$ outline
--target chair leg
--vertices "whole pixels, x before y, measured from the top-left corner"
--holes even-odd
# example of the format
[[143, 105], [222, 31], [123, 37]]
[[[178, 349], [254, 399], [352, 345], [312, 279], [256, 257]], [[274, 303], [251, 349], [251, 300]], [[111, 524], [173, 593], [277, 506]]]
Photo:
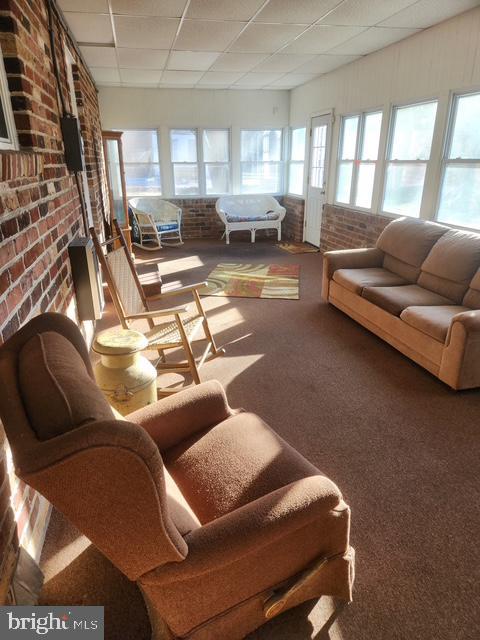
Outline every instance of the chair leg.
[[229, 245], [230, 243], [230, 234], [228, 230], [226, 230], [225, 234], [226, 240], [226, 244]]
[[255, 243], [255, 229], [251, 229], [251, 243]]
[[277, 238], [278, 236], [278, 241], [281, 241], [281, 226], [278, 227], [278, 231]]
[[200, 378], [196, 361], [193, 353], [192, 348], [187, 336], [182, 322], [180, 316], [176, 313], [175, 317], [181, 338], [182, 338], [182, 343], [187, 359], [192, 376], [195, 384], [200, 384]]

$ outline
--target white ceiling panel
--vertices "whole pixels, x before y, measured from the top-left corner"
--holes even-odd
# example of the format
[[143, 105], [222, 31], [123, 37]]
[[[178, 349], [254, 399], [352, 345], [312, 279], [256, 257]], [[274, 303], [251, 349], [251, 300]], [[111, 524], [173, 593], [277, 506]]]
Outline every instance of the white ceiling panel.
[[255, 19], [256, 22], [295, 24], [304, 24], [308, 25], [320, 19], [339, 3], [339, 0], [271, 0]]
[[100, 84], [110, 84], [114, 83], [116, 84], [120, 82], [120, 77], [118, 69], [114, 68], [100, 67], [89, 67], [96, 82]]
[[77, 0], [57, 0], [57, 3], [64, 13], [66, 11], [84, 13], [82, 12], [93, 13], [108, 13], [108, 0], [83, 0], [80, 2]]
[[68, 12], [66, 15], [69, 25], [77, 41], [81, 43], [86, 42], [91, 43], [108, 44], [113, 43], [113, 34], [109, 15], [102, 14], [86, 13]]
[[171, 47], [180, 21], [175, 19], [152, 17], [143, 17], [115, 16], [114, 19], [118, 46], [130, 48], [167, 49]]
[[435, 24], [454, 16], [467, 10], [480, 5], [479, 0], [421, 0], [408, 8], [385, 20], [381, 24], [381, 26], [393, 27], [416, 28], [427, 28]]
[[308, 74], [290, 73], [275, 81], [268, 85], [268, 88], [286, 89], [290, 89], [305, 83], [315, 78], [317, 74]]
[[312, 27], [310, 30], [298, 38], [283, 50], [282, 53], [308, 53], [315, 54], [324, 53], [350, 39], [365, 30], [365, 27], [355, 26], [348, 27], [342, 26], [337, 27], [324, 25]]
[[347, 0], [320, 22], [323, 24], [338, 25], [350, 25], [371, 26], [375, 25], [408, 6], [413, 4], [418, 0]]
[[162, 69], [164, 68], [170, 51], [166, 50], [142, 49], [118, 48], [117, 51], [119, 63], [119, 66], [123, 68], [144, 69]]
[[242, 72], [229, 72], [209, 71], [203, 75], [197, 86], [202, 86], [206, 85], [213, 86], [223, 86], [227, 87], [241, 78], [243, 74]]
[[177, 85], [188, 86], [192, 86], [196, 84], [203, 74], [202, 72], [192, 71], [181, 71], [165, 70], [162, 75], [161, 80], [161, 84]]
[[175, 44], [175, 50], [200, 51], [223, 51], [245, 26], [243, 22], [227, 22], [204, 20], [193, 21], [185, 20], [182, 25], [181, 29]]
[[268, 58], [263, 62], [262, 62], [255, 68], [255, 72], [284, 72], [284, 73], [292, 71], [313, 58], [312, 54], [285, 54], [279, 53]]
[[224, 53], [218, 58], [212, 66], [212, 70], [221, 71], [240, 71], [245, 72], [249, 71], [267, 57], [267, 54], [261, 53]]
[[186, 5], [186, 0], [111, 0], [112, 12], [115, 14], [121, 14], [141, 16], [150, 16], [180, 18]]
[[303, 31], [305, 27], [300, 25], [275, 25], [269, 24], [251, 23], [235, 42], [230, 49], [231, 51], [258, 52], [272, 53], [284, 45], [293, 38]]
[[229, 0], [225, 2], [219, 2], [219, 0], [191, 0], [187, 13], [187, 18], [196, 19], [228, 20], [247, 21], [255, 14], [265, 1], [263, 0]]
[[213, 63], [221, 53], [216, 52], [194, 51], [172, 51], [167, 67], [168, 69], [181, 70], [205, 71], [209, 69]]
[[155, 86], [159, 84], [160, 79], [162, 72], [161, 70], [133, 69], [124, 69], [120, 68], [120, 76], [123, 83], [130, 85]]
[[357, 59], [360, 56], [354, 55], [340, 55], [320, 54], [296, 70], [297, 73], [304, 73], [321, 74], [326, 73], [351, 62]]
[[275, 81], [282, 77], [285, 74], [279, 73], [257, 73], [251, 72], [246, 74], [238, 80], [237, 80], [235, 84], [240, 86], [257, 87], [262, 87]]
[[80, 48], [83, 56], [88, 66], [93, 67], [117, 67], [117, 58], [115, 48], [111, 47], [87, 46], [81, 46]]
[[331, 50], [331, 53], [358, 55], [365, 55], [394, 43], [418, 32], [418, 29], [405, 29], [377, 27], [372, 27], [348, 41]]

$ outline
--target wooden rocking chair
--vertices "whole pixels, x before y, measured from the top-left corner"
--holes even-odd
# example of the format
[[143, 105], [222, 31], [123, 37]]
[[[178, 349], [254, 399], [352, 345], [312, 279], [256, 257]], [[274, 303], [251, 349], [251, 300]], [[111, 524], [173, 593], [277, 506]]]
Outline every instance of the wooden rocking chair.
[[[205, 286], [205, 282], [180, 287], [155, 295], [147, 296], [142, 286], [119, 223], [114, 219], [115, 236], [102, 243], [93, 227], [89, 229], [117, 315], [123, 328], [127, 329], [132, 321], [146, 319], [150, 329], [143, 332], [149, 342], [147, 350], [157, 350], [160, 357], [156, 367], [159, 373], [172, 372], [191, 373], [195, 385], [200, 383], [199, 370], [206, 361], [224, 354], [224, 349], [218, 349], [213, 338], [198, 290]], [[151, 310], [149, 304], [154, 301], [161, 301], [189, 293], [193, 296], [194, 311], [189, 309], [189, 303], [158, 310]], [[165, 351], [183, 347], [187, 362], [166, 362]], [[200, 358], [195, 358], [192, 345], [198, 342], [206, 342], [206, 346]], [[173, 389], [159, 389], [159, 394], [175, 393], [184, 387]], [[105, 254], [102, 247], [117, 246]], [[204, 338], [195, 338], [201, 328], [204, 333]], [[156, 324], [157, 319], [167, 320]]]

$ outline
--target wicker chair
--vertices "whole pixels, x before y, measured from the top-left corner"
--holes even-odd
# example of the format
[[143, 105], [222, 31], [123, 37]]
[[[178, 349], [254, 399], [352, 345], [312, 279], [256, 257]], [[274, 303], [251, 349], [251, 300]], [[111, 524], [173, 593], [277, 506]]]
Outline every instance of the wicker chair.
[[[146, 320], [150, 329], [143, 332], [148, 340], [147, 350], [155, 350], [159, 353], [160, 359], [156, 366], [159, 373], [172, 372], [191, 373], [195, 385], [200, 383], [199, 370], [206, 361], [224, 354], [224, 350], [217, 347], [199, 296], [198, 290], [205, 286], [206, 282], [180, 287], [147, 297], [141, 283], [118, 221], [114, 220], [115, 237], [101, 243], [95, 229], [91, 226], [90, 231], [94, 244], [113, 303], [122, 327], [127, 329], [134, 320]], [[181, 304], [177, 306], [153, 311], [150, 307], [150, 302], [168, 300], [176, 296], [189, 294], [193, 297], [194, 309], [190, 309], [188, 304]], [[186, 357], [186, 362], [166, 362], [165, 351], [182, 348]], [[195, 358], [191, 345], [198, 342], [206, 343], [204, 351], [199, 358]], [[161, 395], [179, 391], [179, 388], [158, 390]], [[104, 248], [119, 245], [118, 247], [104, 254]], [[199, 330], [203, 330], [204, 337], [196, 338]], [[154, 320], [164, 320], [158, 324]]]
[[154, 250], [162, 248], [162, 243], [174, 246], [183, 244], [181, 233], [181, 222], [182, 210], [175, 205], [158, 197], [138, 197], [129, 200], [129, 205], [137, 223], [140, 239], [139, 243], [134, 243], [135, 245], [147, 250]]

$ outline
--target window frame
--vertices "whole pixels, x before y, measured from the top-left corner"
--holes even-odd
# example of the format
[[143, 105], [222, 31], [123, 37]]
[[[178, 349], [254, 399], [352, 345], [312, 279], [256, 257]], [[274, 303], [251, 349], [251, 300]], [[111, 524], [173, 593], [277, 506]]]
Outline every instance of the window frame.
[[458, 109], [459, 98], [471, 95], [480, 95], [480, 86], [475, 87], [467, 90], [454, 90], [450, 92], [446, 126], [444, 128], [444, 136], [440, 161], [441, 165], [440, 173], [436, 191], [436, 199], [434, 211], [433, 220], [442, 224], [461, 229], [472, 230], [477, 233], [480, 233], [480, 229], [476, 227], [471, 227], [440, 221], [439, 216], [442, 192], [446, 172], [448, 165], [472, 166], [480, 168], [480, 157], [476, 159], [448, 158], [452, 143]]
[[[309, 139], [306, 126], [298, 126], [294, 127], [289, 127], [289, 139], [287, 169], [287, 174], [286, 178], [287, 184], [284, 190], [287, 195], [299, 198], [305, 198], [305, 184], [306, 182], [305, 169], [307, 150], [307, 139]], [[304, 155], [303, 160], [291, 160], [293, 146], [292, 142], [293, 138], [293, 131], [297, 130], [302, 129], [305, 131], [304, 148]], [[291, 166], [294, 165], [303, 165], [302, 193], [297, 193], [290, 190], [290, 180]]]
[[[285, 146], [284, 127], [272, 127], [268, 128], [264, 127], [239, 128], [240, 139], [239, 142], [239, 170], [240, 168], [238, 190], [240, 195], [275, 195], [280, 196], [285, 194]], [[280, 179], [279, 190], [274, 192], [269, 192], [265, 191], [259, 192], [247, 192], [242, 190], [242, 165], [251, 163], [251, 161], [242, 161], [242, 132], [245, 131], [255, 132], [274, 131], [280, 131], [280, 161], [261, 161], [262, 164], [275, 164], [279, 165], [279, 173]]]
[[[186, 199], [202, 197], [201, 188], [202, 179], [200, 173], [201, 169], [199, 141], [199, 127], [179, 126], [173, 126], [169, 128], [169, 153], [172, 179], [173, 193], [174, 197]], [[175, 162], [173, 158], [172, 131], [194, 131], [196, 138], [196, 162]], [[175, 178], [175, 165], [196, 165], [197, 166], [198, 188], [196, 193], [182, 194], [177, 193]]]
[[[367, 213], [371, 213], [377, 210], [376, 202], [377, 184], [379, 179], [380, 173], [384, 167], [384, 163], [381, 152], [382, 142], [382, 136], [385, 118], [385, 112], [383, 107], [379, 107], [340, 115], [340, 128], [338, 140], [337, 153], [336, 170], [334, 186], [334, 203], [336, 206], [343, 207]], [[380, 113], [382, 117], [378, 144], [377, 159], [362, 161], [360, 157], [364, 138], [366, 116]], [[373, 164], [375, 168], [371, 202], [370, 207], [362, 207], [355, 204], [355, 201], [358, 189], [358, 182], [359, 168], [361, 164]], [[356, 138], [355, 152], [353, 160], [342, 160], [341, 156], [343, 144], [344, 132], [344, 120], [355, 117], [359, 119]], [[349, 203], [342, 202], [337, 199], [338, 183], [340, 171], [339, 170], [341, 164], [346, 162], [351, 162], [353, 163]]]
[[19, 149], [18, 140], [14, 116], [10, 98], [10, 92], [4, 63], [3, 52], [0, 44], [0, 108], [4, 116], [8, 138], [0, 138], [0, 151], [15, 151]]
[[164, 196], [164, 186], [162, 176], [161, 155], [160, 131], [154, 127], [137, 127], [135, 128], [126, 128], [122, 129], [122, 133], [142, 131], [147, 131], [149, 132], [154, 131], [156, 134], [156, 141], [158, 157], [158, 162], [128, 162], [125, 158], [125, 153], [123, 154], [124, 166], [125, 170], [128, 165], [144, 165], [149, 166], [154, 165], [158, 165], [159, 169], [160, 189], [159, 193], [129, 194], [127, 185], [125, 180], [127, 196], [128, 198], [139, 197], [155, 197]]
[[[405, 216], [417, 219], [423, 219], [423, 204], [428, 178], [428, 174], [429, 166], [432, 161], [432, 150], [434, 149], [435, 137], [439, 115], [440, 98], [435, 96], [412, 101], [391, 104], [386, 147], [383, 162], [383, 171], [381, 195], [378, 210], [379, 214], [389, 217], [401, 217]], [[422, 160], [393, 160], [389, 159], [393, 144], [393, 140], [398, 110], [402, 108], [413, 107], [436, 102], [437, 107], [433, 124], [432, 140], [428, 159]], [[387, 176], [389, 164], [396, 164], [400, 165], [411, 164], [420, 164], [425, 165], [425, 174], [418, 216], [409, 216], [406, 214], [387, 211], [384, 209], [387, 181]]]

